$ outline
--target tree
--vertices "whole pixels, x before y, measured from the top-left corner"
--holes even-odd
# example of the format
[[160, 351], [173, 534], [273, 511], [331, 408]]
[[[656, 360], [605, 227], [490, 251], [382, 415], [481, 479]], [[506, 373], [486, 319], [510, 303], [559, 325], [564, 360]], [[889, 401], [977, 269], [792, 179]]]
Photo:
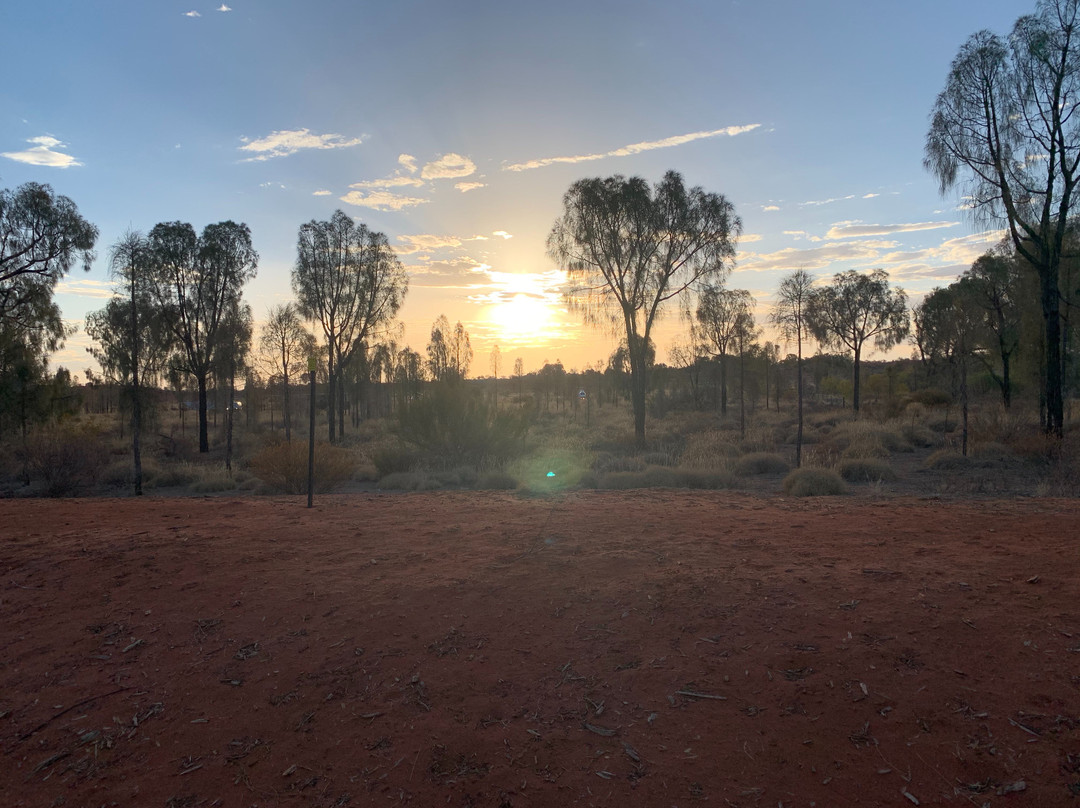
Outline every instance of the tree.
[[804, 270], [799, 269], [783, 279], [778, 287], [777, 298], [771, 314], [771, 320], [785, 340], [795, 340], [797, 351], [796, 357], [797, 377], [797, 399], [798, 421], [796, 440], [796, 467], [801, 467], [801, 453], [803, 438], [804, 410], [803, 363], [803, 340], [810, 335], [808, 318], [813, 284], [813, 277]]
[[522, 357], [516, 357], [514, 364], [514, 375], [518, 382], [518, 398], [521, 399], [522, 395], [522, 381], [524, 374], [524, 362]]
[[924, 362], [932, 365], [944, 363], [953, 370], [953, 387], [957, 389], [961, 405], [962, 427], [962, 454], [967, 455], [969, 430], [968, 423], [968, 390], [967, 379], [970, 359], [973, 355], [982, 313], [968, 283], [961, 280], [944, 289], [936, 287], [915, 310], [916, 341]]
[[628, 348], [636, 441], [644, 444], [648, 370], [647, 355], [654, 325], [665, 304], [708, 281], [721, 282], [728, 273], [742, 225], [731, 204], [720, 194], [707, 193], [698, 186], [687, 190], [680, 175], [670, 170], [652, 190], [643, 178], [616, 176], [581, 180], [573, 184], [563, 197], [563, 213], [551, 230], [547, 242], [549, 255], [569, 273], [572, 283], [566, 294], [569, 305], [582, 313], [587, 323], [605, 324], [624, 335]]
[[1045, 431], [1059, 438], [1063, 435], [1063, 400], [1060, 268], [1068, 223], [1076, 205], [1075, 192], [1080, 176], [1080, 41], [1080, 0], [1039, 0], [1034, 14], [1019, 17], [1008, 40], [985, 30], [971, 36], [954, 59], [944, 88], [935, 101], [925, 147], [924, 165], [938, 178], [942, 194], [961, 182], [970, 198], [972, 215], [984, 221], [1003, 222], [1018, 253], [1031, 264], [1039, 278], [1045, 342]]
[[700, 295], [695, 315], [696, 326], [693, 330], [695, 340], [705, 352], [720, 358], [721, 397], [721, 413], [727, 415], [727, 360], [731, 349], [737, 346], [748, 325], [753, 323], [753, 297], [748, 290], [729, 290], [715, 284], [707, 284]]
[[427, 363], [430, 376], [434, 381], [459, 381], [466, 378], [473, 355], [469, 335], [460, 321], [451, 329], [449, 322], [445, 315], [441, 315], [432, 326], [431, 337], [427, 348], [428, 358]]
[[835, 274], [831, 285], [812, 290], [809, 300], [807, 324], [815, 339], [824, 346], [852, 352], [854, 361], [852, 392], [853, 410], [857, 415], [860, 404], [860, 364], [863, 351], [868, 341], [881, 350], [888, 350], [906, 337], [910, 328], [905, 293], [900, 287], [890, 288], [887, 271], [879, 269], [866, 274], [851, 270]]
[[404, 268], [396, 257], [384, 234], [370, 230], [338, 209], [328, 221], [312, 221], [300, 226], [297, 247], [297, 261], [292, 272], [292, 283], [302, 314], [320, 321], [328, 351], [328, 431], [331, 442], [335, 439], [335, 423], [340, 421], [340, 431], [344, 432], [344, 409], [343, 368], [351, 360], [358, 357], [367, 342], [392, 323], [407, 294], [408, 280]]
[[199, 427], [199, 452], [209, 452], [207, 412], [207, 385], [220, 351], [229, 350], [231, 343], [223, 338], [228, 330], [230, 316], [235, 313], [244, 283], [256, 275], [258, 256], [252, 246], [248, 225], [225, 221], [205, 227], [201, 236], [197, 236], [192, 225], [180, 222], [160, 223], [152, 229], [148, 238], [148, 291], [161, 309], [179, 346], [178, 369], [194, 377], [198, 387]]
[[0, 324], [11, 333], [33, 330], [46, 333], [46, 339], [40, 344], [57, 343], [65, 336], [51, 297], [56, 284], [77, 263], [81, 263], [85, 271], [89, 271], [94, 257], [93, 249], [99, 231], [80, 215], [74, 202], [64, 196], [55, 195], [49, 185], [26, 183], [14, 191], [0, 189]]
[[[990, 251], [977, 259], [961, 278], [973, 303], [982, 310], [982, 339], [988, 350], [977, 354], [999, 387], [1004, 408], [1010, 409], [1012, 396], [1011, 366], [1013, 357], [1020, 345], [1021, 312], [1017, 304], [1018, 282], [1016, 262], [1008, 256]], [[994, 356], [997, 362], [991, 361], [987, 356]], [[995, 365], [1000, 365], [1000, 374]]]
[[490, 354], [490, 366], [493, 374], [494, 384], [494, 397], [496, 409], [498, 405], [497, 385], [499, 372], [501, 362], [501, 353], [498, 344], [495, 344]]
[[297, 307], [291, 303], [271, 307], [268, 312], [266, 322], [262, 329], [260, 337], [260, 348], [265, 355], [274, 374], [281, 378], [283, 390], [283, 418], [286, 440], [291, 442], [291, 411], [289, 390], [290, 374], [297, 366], [306, 368], [306, 358], [315, 354], [315, 337], [303, 327]]
[[237, 404], [235, 393], [235, 382], [237, 371], [245, 371], [253, 333], [253, 315], [250, 307], [235, 299], [222, 325], [219, 345], [215, 359], [215, 370], [219, 381], [216, 389], [227, 386], [228, 395], [226, 401], [225, 417], [226, 441], [225, 466], [231, 472], [234, 415]]

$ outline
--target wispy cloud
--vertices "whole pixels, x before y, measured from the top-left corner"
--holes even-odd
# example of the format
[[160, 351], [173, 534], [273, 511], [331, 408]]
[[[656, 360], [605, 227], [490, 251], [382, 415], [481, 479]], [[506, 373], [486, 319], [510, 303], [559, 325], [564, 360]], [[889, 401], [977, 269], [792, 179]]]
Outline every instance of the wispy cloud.
[[27, 140], [28, 143], [35, 144], [32, 148], [22, 151], [0, 153], [0, 156], [22, 163], [33, 165], [60, 168], [65, 168], [84, 165], [70, 155], [57, 150], [66, 148], [65, 144], [52, 136], [38, 136]]
[[802, 207], [808, 207], [821, 206], [835, 203], [835, 202], [851, 200], [855, 198], [855, 194], [850, 194], [845, 196], [825, 199], [821, 200], [814, 200], [798, 203]]
[[628, 156], [651, 150], [674, 147], [698, 140], [723, 136], [734, 136], [760, 128], [760, 123], [741, 126], [732, 126], [721, 129], [684, 134], [653, 141], [648, 141], [627, 145], [607, 152], [568, 156], [560, 156], [533, 160], [504, 166], [503, 170], [519, 172], [562, 163], [570, 164], [598, 160], [613, 157]]
[[186, 12], [182, 15], [190, 18], [197, 18], [203, 16], [199, 12], [195, 10], [190, 11]]
[[253, 139], [241, 138], [245, 145], [238, 148], [242, 151], [254, 154], [243, 162], [264, 161], [274, 158], [288, 156], [300, 151], [312, 149], [321, 150], [345, 148], [359, 145], [364, 138], [347, 138], [338, 134], [316, 134], [305, 128], [297, 130], [282, 130], [276, 131], [265, 137]]
[[353, 191], [341, 197], [341, 201], [351, 205], [369, 208], [380, 211], [395, 211], [428, 203], [429, 199], [399, 195], [381, 190], [377, 190], [366, 194], [361, 191]]
[[460, 182], [455, 184], [454, 188], [464, 193], [481, 188], [486, 187], [486, 183], [478, 182]]
[[232, 11], [232, 8], [223, 3], [221, 6], [216, 9], [219, 12], [228, 12]]
[[406, 255], [422, 252], [429, 252], [447, 248], [456, 248], [462, 245], [462, 239], [455, 236], [428, 234], [417, 234], [413, 235], [397, 235], [397, 240], [403, 244], [395, 249], [399, 254]]
[[92, 299], [110, 299], [116, 295], [117, 289], [116, 284], [110, 281], [73, 277], [64, 277], [55, 288], [55, 293], [62, 295], [69, 295]]
[[320, 189], [313, 192], [312, 196], [328, 196], [332, 195], [332, 191], [324, 189]]
[[372, 188], [385, 189], [399, 187], [423, 187], [424, 181], [418, 178], [398, 175], [386, 178], [359, 182], [350, 184], [349, 188]]
[[424, 165], [421, 171], [421, 177], [426, 180], [439, 179], [450, 179], [470, 176], [476, 171], [476, 167], [472, 160], [462, 155], [454, 153], [448, 153]]
[[405, 153], [401, 153], [398, 158], [398, 163], [406, 170], [410, 173], [415, 173], [418, 169], [417, 159], [413, 156]]
[[923, 231], [957, 226], [960, 222], [952, 221], [940, 221], [938, 222], [904, 223], [896, 224], [864, 224], [857, 222], [841, 222], [834, 224], [826, 234], [827, 238], [834, 239], [842, 239], [893, 234], [893, 233]]
[[859, 242], [847, 242], [845, 243], [834, 243], [806, 249], [788, 248], [770, 253], [747, 253], [738, 260], [738, 270], [760, 271], [805, 269], [809, 271], [824, 269], [836, 263], [847, 261], [871, 261], [881, 256], [878, 244]]
[[492, 235], [499, 237], [505, 240], [513, 239], [513, 235], [506, 231], [500, 230], [498, 231], [493, 231]]
[[862, 196], [862, 199], [871, 199], [880, 196], [880, 194], [876, 193], [867, 193]]
[[772, 212], [779, 211], [781, 207], [774, 205], [767, 205], [762, 207], [762, 212]]

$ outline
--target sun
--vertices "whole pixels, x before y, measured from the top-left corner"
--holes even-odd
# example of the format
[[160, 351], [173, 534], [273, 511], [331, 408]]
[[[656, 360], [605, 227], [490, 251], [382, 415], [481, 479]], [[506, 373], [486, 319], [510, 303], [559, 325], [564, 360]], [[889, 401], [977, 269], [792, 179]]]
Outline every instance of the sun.
[[490, 320], [495, 324], [502, 339], [511, 342], [530, 343], [541, 342], [547, 337], [552, 318], [550, 306], [544, 300], [525, 293], [518, 293], [494, 305], [489, 315]]

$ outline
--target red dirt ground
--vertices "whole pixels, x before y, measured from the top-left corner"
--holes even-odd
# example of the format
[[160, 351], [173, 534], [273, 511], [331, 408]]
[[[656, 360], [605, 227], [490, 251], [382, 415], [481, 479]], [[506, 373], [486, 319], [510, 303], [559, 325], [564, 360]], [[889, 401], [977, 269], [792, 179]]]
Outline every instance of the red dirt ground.
[[527, 498], [511, 494], [448, 493], [319, 497], [312, 511], [299, 499], [0, 500], [0, 802], [8, 806], [271, 806], [278, 805], [623, 806], [1080, 805], [1080, 502], [1063, 500], [961, 501], [848, 497], [810, 500], [649, 490]]

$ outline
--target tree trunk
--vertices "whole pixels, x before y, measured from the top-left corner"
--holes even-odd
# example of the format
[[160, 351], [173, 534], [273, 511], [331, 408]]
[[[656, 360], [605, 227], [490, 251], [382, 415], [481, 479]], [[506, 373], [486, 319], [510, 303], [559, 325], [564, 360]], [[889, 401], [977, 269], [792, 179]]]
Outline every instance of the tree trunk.
[[283, 418], [285, 434], [287, 442], [291, 442], [291, 418], [289, 394], [289, 380], [287, 370], [283, 374]]
[[197, 374], [198, 394], [199, 420], [199, 453], [209, 453], [208, 426], [207, 397], [207, 373], [205, 370]]
[[227, 402], [226, 419], [226, 449], [225, 462], [226, 470], [231, 472], [232, 445], [233, 433], [234, 406], [235, 390], [235, 362], [230, 363], [229, 386], [229, 397]]
[[854, 350], [853, 385], [853, 412], [858, 415], [860, 407], [860, 368], [861, 346]]
[[796, 467], [801, 468], [801, 454], [803, 439], [803, 398], [804, 394], [803, 389], [803, 363], [801, 347], [801, 333], [797, 339], [797, 398], [798, 420], [796, 442]]
[[727, 388], [727, 352], [721, 354], [720, 358], [721, 402], [721, 415], [726, 416], [728, 411]]
[[1061, 342], [1060, 298], [1057, 278], [1057, 268], [1053, 267], [1054, 271], [1041, 271], [1042, 303], [1045, 324], [1046, 348], [1046, 360], [1045, 365], [1046, 375], [1045, 392], [1046, 410], [1045, 433], [1060, 439], [1063, 435], [1062, 357]]
[[132, 439], [134, 474], [134, 491], [136, 496], [142, 496], [142, 473], [141, 450], [140, 442], [142, 421], [141, 396], [139, 385], [138, 360], [139, 356], [134, 268], [132, 269], [131, 286], [131, 314], [132, 348]]
[[335, 438], [335, 380], [335, 366], [333, 345], [331, 344], [328, 351], [328, 376], [327, 399], [328, 423], [328, 438], [329, 442], [333, 443]]

